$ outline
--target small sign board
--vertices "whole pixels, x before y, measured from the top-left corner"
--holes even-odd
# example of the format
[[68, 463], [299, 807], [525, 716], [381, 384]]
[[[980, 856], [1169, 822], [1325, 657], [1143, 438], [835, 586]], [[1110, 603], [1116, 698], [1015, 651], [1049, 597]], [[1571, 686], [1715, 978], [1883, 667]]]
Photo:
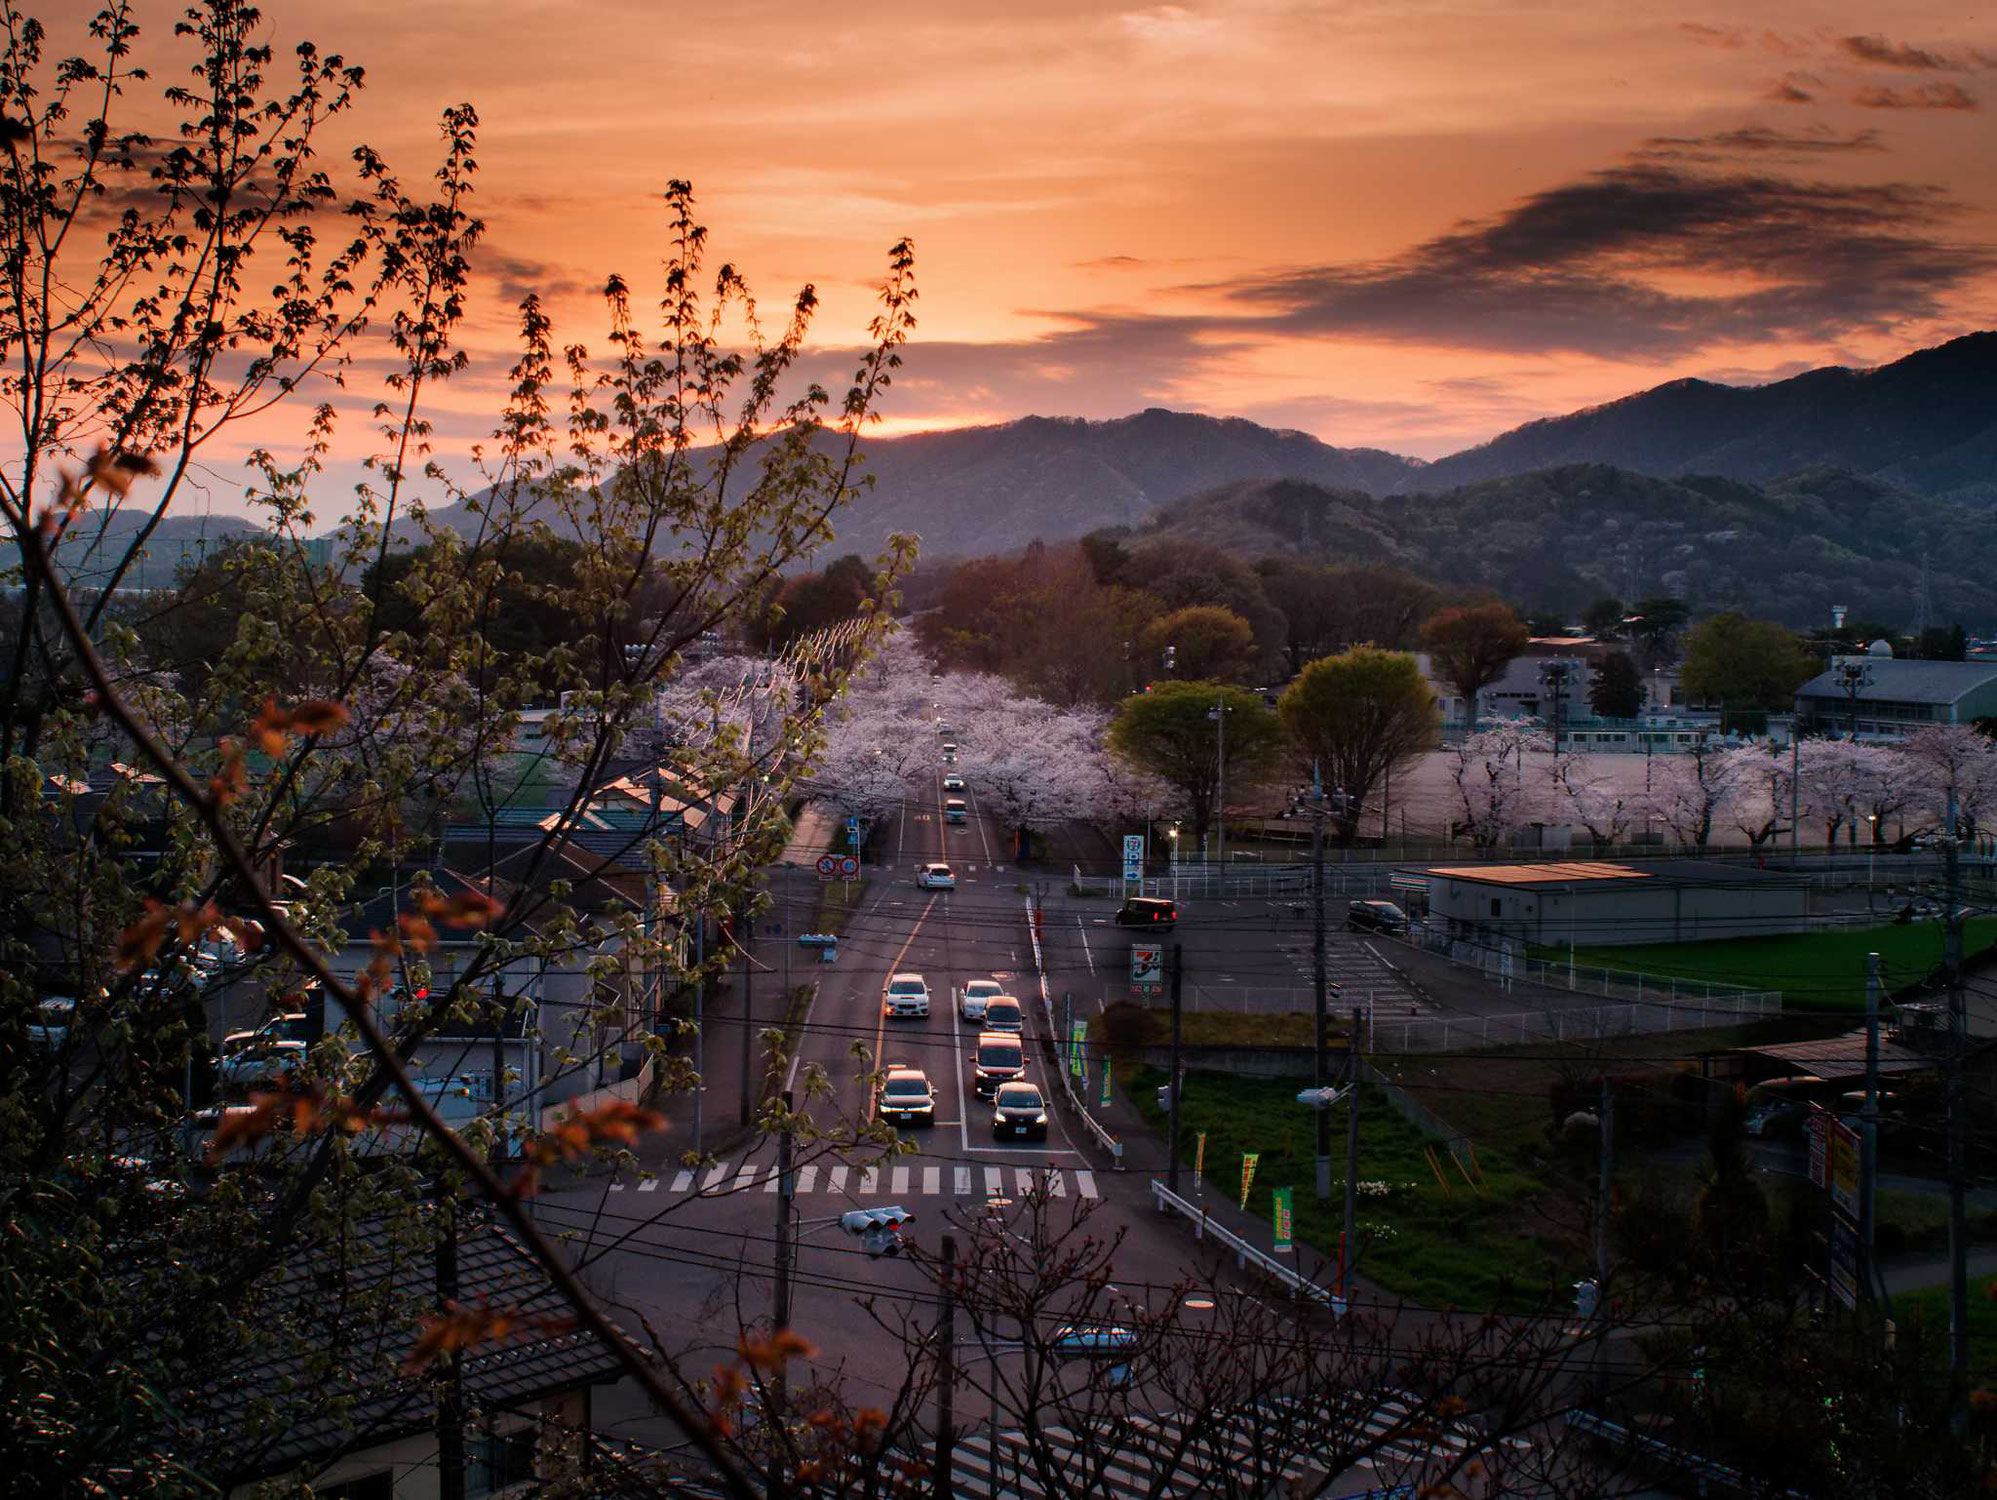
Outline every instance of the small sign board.
[[1829, 1120], [1828, 1187], [1832, 1204], [1844, 1214], [1856, 1218], [1859, 1214], [1860, 1140], [1858, 1133], [1832, 1116]]
[[1127, 882], [1142, 880], [1145, 856], [1145, 841], [1143, 835], [1124, 835], [1122, 843], [1123, 857], [1123, 879]]
[[1160, 993], [1163, 987], [1163, 945], [1154, 943], [1132, 944], [1130, 962], [1130, 982], [1133, 993], [1148, 995]]
[[1833, 1215], [1829, 1243], [1828, 1281], [1833, 1294], [1848, 1308], [1855, 1308], [1858, 1300], [1858, 1279], [1859, 1247], [1856, 1227], [1841, 1215]]
[[830, 878], [837, 874], [842, 861], [840, 856], [828, 854], [819, 857], [816, 862], [817, 871], [822, 877]]
[[859, 873], [859, 861], [856, 856], [848, 855], [840, 858], [838, 862], [838, 873], [843, 878], [849, 879], [856, 878]]

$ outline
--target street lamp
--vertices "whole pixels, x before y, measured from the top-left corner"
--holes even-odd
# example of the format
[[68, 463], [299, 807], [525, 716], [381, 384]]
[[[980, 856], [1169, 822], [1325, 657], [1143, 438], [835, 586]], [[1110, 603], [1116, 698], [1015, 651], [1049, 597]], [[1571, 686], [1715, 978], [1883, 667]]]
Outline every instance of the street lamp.
[[1176, 903], [1179, 896], [1178, 855], [1180, 828], [1175, 822], [1166, 829], [1173, 888], [1173, 898]]

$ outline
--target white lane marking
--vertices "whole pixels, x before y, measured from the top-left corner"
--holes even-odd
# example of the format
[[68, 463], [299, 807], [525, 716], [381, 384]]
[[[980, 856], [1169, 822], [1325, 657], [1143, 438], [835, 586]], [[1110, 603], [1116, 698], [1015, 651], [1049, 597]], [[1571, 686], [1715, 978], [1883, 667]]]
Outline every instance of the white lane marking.
[[983, 1170], [987, 1195], [993, 1197], [1004, 1196], [1004, 1182], [1002, 1169], [995, 1167], [988, 1167]]
[[940, 1194], [940, 1169], [936, 1167], [925, 1167], [923, 1170], [922, 1193], [933, 1196]]
[[1077, 914], [1075, 921], [1081, 936], [1089, 973], [1093, 976], [1095, 971], [1086, 929], [1081, 917]]
[[686, 1192], [691, 1188], [695, 1174], [692, 1169], [681, 1169], [674, 1178], [671, 1191], [676, 1194]]
[[856, 1192], [862, 1194], [870, 1194], [878, 1191], [879, 1175], [878, 1169], [874, 1167], [863, 1168]]
[[717, 1188], [721, 1182], [729, 1173], [729, 1166], [725, 1163], [719, 1163], [711, 1169], [702, 1185], [702, 1192], [710, 1192]]
[[1092, 1199], [1100, 1197], [1097, 1188], [1093, 1172], [1079, 1169], [1075, 1173], [1078, 1189], [1081, 1196]]
[[967, 798], [971, 801], [972, 814], [976, 820], [984, 855], [987, 865], [993, 863], [989, 845], [985, 831], [985, 823], [981, 809], [978, 805], [975, 796], [967, 791]]
[[745, 1163], [739, 1171], [734, 1184], [735, 1190], [745, 1190], [752, 1186], [760, 1169], [757, 1165]]
[[908, 820], [906, 791], [904, 787], [900, 800], [900, 809], [897, 848], [897, 862], [901, 860], [905, 853], [905, 843]]
[[622, 1191], [626, 1189], [627, 1185], [624, 1181], [612, 1181], [609, 1186], [609, 1191]]
[[655, 1191], [659, 1186], [659, 1179], [654, 1176], [645, 1178], [638, 1185], [638, 1191], [643, 1192]]
[[891, 1194], [898, 1199], [907, 1196], [909, 1188], [910, 1170], [907, 1166], [897, 1166], [892, 1169]]
[[[902, 963], [938, 898], [932, 893], [909, 935], [889, 967], [889, 975], [900, 971]], [[879, 1067], [882, 1062], [886, 1015], [885, 1004], [879, 1007], [872, 1065]], [[870, 1124], [875, 1118], [877, 1100], [869, 1099], [866, 1119]]]
[[833, 1166], [829, 1172], [827, 1188], [828, 1192], [837, 1195], [845, 1192], [848, 1175], [848, 1167], [842, 1164]]
[[813, 1191], [819, 1166], [815, 1163], [806, 1165], [799, 1170], [795, 1191], [800, 1194], [809, 1193]]
[[968, 1167], [960, 1166], [953, 1169], [955, 1194], [959, 1196], [969, 1196], [971, 1192], [971, 1172]]
[[1066, 1197], [1065, 1174], [1058, 1170], [1049, 1169], [1047, 1177], [1051, 1197], [1061, 1198]]
[[1015, 1169], [1018, 1189], [1021, 1195], [1031, 1193], [1036, 1185], [1032, 1169], [1023, 1167]]

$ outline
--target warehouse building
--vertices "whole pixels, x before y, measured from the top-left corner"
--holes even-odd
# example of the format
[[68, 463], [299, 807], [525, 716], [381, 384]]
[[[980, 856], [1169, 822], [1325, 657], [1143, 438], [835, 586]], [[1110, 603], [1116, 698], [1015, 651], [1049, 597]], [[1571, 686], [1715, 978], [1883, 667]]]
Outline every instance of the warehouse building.
[[1804, 732], [1847, 736], [1855, 732], [1859, 739], [1898, 739], [1927, 725], [1968, 723], [1997, 717], [1997, 661], [1964, 661], [1896, 660], [1882, 641], [1865, 655], [1835, 658], [1831, 669], [1806, 682], [1796, 693], [1795, 710]]
[[1392, 881], [1396, 893], [1425, 908], [1427, 923], [1453, 938], [1486, 943], [1502, 939], [1551, 946], [1680, 942], [1800, 932], [1807, 927], [1807, 882], [1803, 878], [1734, 864], [1685, 859], [1630, 864], [1598, 861], [1425, 866], [1396, 871]]

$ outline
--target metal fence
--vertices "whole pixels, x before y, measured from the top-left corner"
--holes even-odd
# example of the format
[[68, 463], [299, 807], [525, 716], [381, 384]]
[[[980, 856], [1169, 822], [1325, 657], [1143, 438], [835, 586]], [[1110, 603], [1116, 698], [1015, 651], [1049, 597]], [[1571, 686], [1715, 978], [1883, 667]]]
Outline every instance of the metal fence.
[[1779, 1013], [1781, 996], [1776, 992], [1744, 992], [1710, 999], [1594, 1005], [1521, 1013], [1392, 1018], [1377, 1017], [1366, 1033], [1369, 1052], [1448, 1051], [1544, 1041], [1585, 1040], [1736, 1025]]
[[[1460, 966], [1476, 969], [1495, 982], [1505, 984], [1520, 982], [1637, 1003], [1730, 1002], [1740, 997], [1776, 994], [1722, 983], [1615, 969], [1593, 964], [1578, 965], [1570, 960], [1531, 957], [1509, 941], [1495, 944], [1468, 941], [1432, 927], [1417, 924], [1406, 940], [1418, 947], [1441, 955]], [[1780, 1010], [1779, 995], [1765, 1009]]]
[[[1309, 898], [1312, 889], [1310, 864], [1272, 864], [1184, 863], [1166, 873], [1148, 875], [1140, 881], [1124, 881], [1117, 876], [1086, 873], [1078, 866], [1071, 867], [1075, 894], [1113, 898], [1141, 895], [1169, 897], [1174, 899]], [[1376, 897], [1387, 892], [1390, 872], [1384, 865], [1367, 865], [1347, 870], [1328, 865], [1325, 874], [1326, 897], [1344, 900]]]

